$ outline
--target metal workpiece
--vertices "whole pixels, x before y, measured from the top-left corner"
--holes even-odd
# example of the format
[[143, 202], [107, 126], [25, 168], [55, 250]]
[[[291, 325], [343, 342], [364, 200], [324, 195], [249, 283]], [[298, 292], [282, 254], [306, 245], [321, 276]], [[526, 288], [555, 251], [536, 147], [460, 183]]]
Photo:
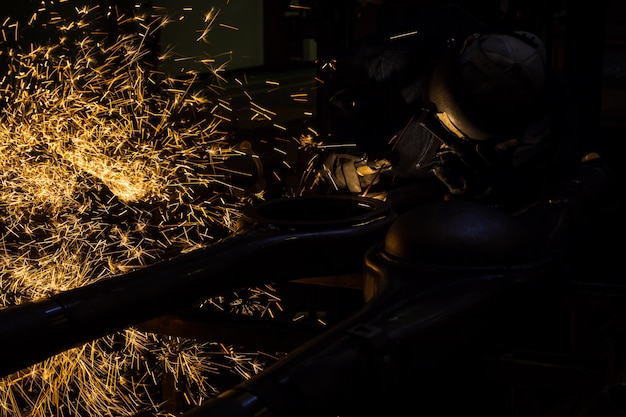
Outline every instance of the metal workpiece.
[[395, 215], [389, 206], [381, 201], [358, 197], [303, 197], [306, 201], [294, 198], [264, 203], [261, 207], [248, 210], [242, 218], [240, 229], [232, 235], [212, 245], [117, 276], [41, 299], [0, 310], [0, 353], [3, 359], [0, 363], [0, 375], [8, 375], [70, 348], [162, 315], [187, 307], [198, 301], [225, 291], [259, 284], [260, 277], [272, 282], [319, 276], [361, 272], [364, 253], [383, 238]]
[[[526, 303], [524, 286], [545, 283], [554, 271], [550, 257], [530, 257], [536, 253], [527, 247], [531, 242], [523, 239], [506, 249], [496, 247], [502, 235], [521, 231], [515, 221], [482, 206], [460, 202], [438, 202], [436, 207], [427, 207], [405, 213], [394, 222], [383, 240], [369, 249], [365, 255], [364, 270], [366, 305], [352, 316], [296, 349], [261, 373], [223, 393], [206, 404], [187, 413], [183, 417], [261, 416], [265, 417], [308, 416], [312, 417], [374, 415], [402, 411], [407, 399], [396, 403], [392, 399], [407, 394], [419, 395], [420, 404], [429, 401], [429, 395], [440, 395], [445, 392], [445, 384], [433, 380], [444, 374], [447, 382], [454, 377], [441, 371], [470, 358], [483, 342], [496, 317], [504, 321], [518, 303]], [[472, 239], [485, 252], [480, 260], [477, 255], [465, 264], [444, 262], [437, 254], [443, 244], [454, 257], [453, 248], [470, 244]], [[453, 228], [458, 208], [473, 218], [472, 230], [455, 228], [457, 236], [450, 230], [442, 241], [423, 226]], [[433, 253], [414, 243], [430, 239]], [[401, 250], [397, 244], [407, 245]]]

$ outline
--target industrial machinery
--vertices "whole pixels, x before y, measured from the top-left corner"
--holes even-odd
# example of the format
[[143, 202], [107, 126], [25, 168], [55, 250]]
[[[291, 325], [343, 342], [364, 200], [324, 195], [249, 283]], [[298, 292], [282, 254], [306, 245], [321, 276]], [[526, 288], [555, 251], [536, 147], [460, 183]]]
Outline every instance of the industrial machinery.
[[513, 216], [494, 207], [458, 200], [427, 202], [399, 215], [384, 201], [354, 196], [315, 196], [281, 199], [254, 206], [245, 211], [240, 231], [214, 245], [121, 276], [0, 311], [0, 327], [3, 376], [76, 345], [125, 327], [141, 324], [186, 307], [204, 297], [254, 284], [268, 277], [277, 282], [318, 277], [354, 274], [361, 276], [362, 307], [336, 325], [306, 341], [258, 375], [226, 391], [204, 405], [186, 412], [184, 417], [261, 416], [336, 416], [379, 415], [410, 409], [436, 409], [439, 416], [478, 411], [485, 416], [578, 415], [594, 416], [597, 411], [618, 413], [623, 361], [624, 313], [620, 283], [610, 286], [581, 282], [568, 260], [576, 253], [572, 239], [606, 178], [602, 169], [589, 164], [554, 197]]

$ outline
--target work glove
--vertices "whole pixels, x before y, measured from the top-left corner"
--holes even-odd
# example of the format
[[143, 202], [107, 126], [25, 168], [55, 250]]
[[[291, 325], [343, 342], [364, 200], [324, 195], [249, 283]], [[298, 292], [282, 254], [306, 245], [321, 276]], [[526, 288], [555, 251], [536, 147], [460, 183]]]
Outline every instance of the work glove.
[[387, 160], [368, 161], [365, 154], [357, 155], [346, 153], [340, 154], [332, 154], [328, 156], [324, 163], [324, 170], [328, 179], [331, 183], [334, 189], [338, 191], [347, 191], [358, 194], [379, 182], [381, 173], [392, 168]]

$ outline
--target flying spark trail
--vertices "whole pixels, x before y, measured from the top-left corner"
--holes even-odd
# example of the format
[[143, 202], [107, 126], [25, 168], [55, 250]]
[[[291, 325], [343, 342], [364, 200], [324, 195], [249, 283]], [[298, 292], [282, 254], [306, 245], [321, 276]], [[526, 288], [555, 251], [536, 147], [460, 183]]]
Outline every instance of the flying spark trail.
[[[196, 88], [197, 74], [189, 72], [179, 79], [164, 76], [157, 70], [158, 62], [174, 54], [172, 48], [156, 55], [152, 44], [161, 27], [175, 20], [156, 9], [123, 11], [95, 6], [71, 6], [65, 1], [43, 5], [25, 23], [8, 18], [1, 24], [0, 61], [3, 73], [0, 82], [0, 307], [7, 307], [81, 286], [139, 268], [163, 258], [206, 246], [233, 231], [242, 206], [264, 197], [260, 192], [247, 197], [229, 180], [232, 173], [225, 161], [250, 156], [233, 148], [220, 124], [231, 119], [229, 103], [217, 96], [224, 88], [223, 63], [214, 67], [215, 60], [205, 57], [201, 59], [214, 79], [203, 89]], [[163, 381], [173, 381], [175, 391], [182, 393], [189, 406], [196, 405], [219, 392], [212, 377], [224, 372], [247, 378], [259, 372], [268, 356], [216, 348], [217, 344], [146, 333], [130, 328], [77, 347], [0, 380], [0, 414], [14, 416], [129, 416], [148, 410], [155, 415], [171, 415], [162, 398]], [[270, 316], [281, 309], [279, 297], [268, 286], [231, 296], [209, 300], [204, 304], [237, 314]], [[219, 11], [210, 10], [198, 41], [207, 42]], [[251, 101], [253, 118], [272, 119], [276, 113]], [[296, 95], [293, 100], [305, 100], [306, 95]]]

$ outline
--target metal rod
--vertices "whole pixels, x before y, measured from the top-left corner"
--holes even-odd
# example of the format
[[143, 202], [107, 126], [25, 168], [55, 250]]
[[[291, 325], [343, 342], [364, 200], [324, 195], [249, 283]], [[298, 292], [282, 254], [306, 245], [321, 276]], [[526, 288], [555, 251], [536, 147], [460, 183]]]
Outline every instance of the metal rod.
[[124, 274], [38, 300], [0, 310], [0, 376], [8, 375], [70, 348], [178, 309], [230, 289], [237, 289], [266, 282], [276, 282], [299, 278], [360, 272], [366, 250], [382, 239], [395, 216], [388, 205], [381, 201], [351, 196], [318, 196], [275, 200], [253, 207], [244, 212], [242, 229], [232, 235], [210, 246]]

